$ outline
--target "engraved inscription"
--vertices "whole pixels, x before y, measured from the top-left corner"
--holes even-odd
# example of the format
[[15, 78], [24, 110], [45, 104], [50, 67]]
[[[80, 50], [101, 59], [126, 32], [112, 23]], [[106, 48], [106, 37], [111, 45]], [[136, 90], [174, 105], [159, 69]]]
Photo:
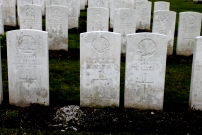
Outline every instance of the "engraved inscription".
[[169, 13], [160, 13], [162, 14], [157, 14], [159, 15], [155, 18], [156, 24], [157, 22], [156, 27], [157, 27], [159, 32], [162, 34], [168, 35], [167, 34], [168, 30], [171, 28], [172, 24], [172, 22], [171, 22], [173, 19], [172, 20]]
[[139, 55], [141, 55], [143, 57], [149, 57], [153, 56], [156, 50], [156, 45], [154, 41], [150, 39], [145, 39], [141, 41], [140, 40], [138, 47], [138, 51]]
[[97, 2], [95, 4], [96, 7], [105, 7], [105, 3], [104, 0], [97, 0]]
[[194, 33], [196, 30], [196, 17], [193, 15], [189, 15], [188, 17], [184, 18], [183, 17], [184, 22], [183, 27], [184, 27], [183, 31], [186, 33]]
[[19, 51], [26, 54], [27, 52], [27, 54], [31, 54], [31, 53], [35, 52], [36, 46], [36, 42], [34, 38], [28, 35], [23, 35], [25, 36], [16, 36], [17, 38], [17, 46]]
[[109, 51], [110, 45], [110, 44], [107, 39], [102, 37], [99, 37], [95, 39], [92, 43], [92, 50], [97, 53], [100, 54], [102, 54], [108, 51]]
[[165, 3], [160, 3], [158, 6], [158, 10], [165, 10], [167, 6], [166, 5]]
[[62, 15], [62, 11], [60, 9], [56, 8], [52, 10], [51, 13], [51, 19], [54, 20], [61, 20]]
[[94, 20], [93, 24], [94, 22], [92, 29], [92, 30], [97, 31], [102, 31], [104, 29], [103, 22], [99, 21], [102, 20], [102, 12], [99, 10], [97, 10], [95, 11], [93, 17], [94, 15]]

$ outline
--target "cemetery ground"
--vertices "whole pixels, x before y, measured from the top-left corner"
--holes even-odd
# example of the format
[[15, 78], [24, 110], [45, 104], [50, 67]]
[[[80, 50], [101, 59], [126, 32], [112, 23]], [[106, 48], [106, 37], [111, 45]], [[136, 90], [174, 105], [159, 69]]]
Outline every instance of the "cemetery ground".
[[[49, 56], [50, 103], [49, 107], [34, 104], [26, 108], [15, 107], [8, 104], [8, 79], [7, 64], [6, 43], [6, 39], [5, 35], [1, 37], [2, 53], [2, 70], [4, 99], [3, 103], [0, 107], [0, 134], [4, 135], [7, 134], [84, 134], [126, 134], [139, 133], [152, 134], [159, 133], [180, 134], [195, 133], [199, 134], [202, 133], [202, 113], [198, 111], [189, 111], [188, 105], [189, 99], [190, 86], [192, 62], [192, 56], [186, 57], [178, 56], [175, 54], [177, 30], [177, 26], [175, 33], [174, 54], [167, 57], [164, 102], [164, 111], [143, 111], [132, 109], [124, 109], [123, 105], [125, 72], [125, 56], [121, 56], [121, 61], [120, 108], [107, 108], [101, 109], [85, 108], [81, 108], [84, 114], [80, 120], [80, 124], [79, 125], [72, 122], [68, 125], [75, 127], [79, 132], [72, 130], [64, 132], [61, 132], [62, 128], [50, 126], [51, 124], [55, 125], [53, 119], [57, 110], [61, 107], [69, 105], [80, 105], [80, 65], [79, 34], [86, 31], [86, 11], [82, 11], [79, 24], [79, 29], [75, 29], [69, 30], [69, 47], [68, 52], [64, 51], [50, 51]], [[196, 4], [192, 1], [180, 0], [164, 0], [170, 2], [170, 10], [177, 12], [190, 11], [202, 12], [201, 4]], [[5, 31], [19, 29], [11, 27], [5, 27]], [[177, 15], [176, 27], [178, 23], [178, 17]], [[43, 26], [45, 25], [45, 21], [43, 18]], [[153, 2], [158, 0], [152, 0]]]

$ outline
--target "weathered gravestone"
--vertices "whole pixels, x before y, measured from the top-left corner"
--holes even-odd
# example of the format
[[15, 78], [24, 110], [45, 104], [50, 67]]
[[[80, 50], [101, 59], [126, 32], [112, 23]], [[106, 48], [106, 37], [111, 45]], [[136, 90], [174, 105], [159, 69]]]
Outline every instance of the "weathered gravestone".
[[65, 0], [46, 0], [46, 7], [49, 6], [57, 5], [64, 6], [65, 2]]
[[155, 33], [163, 34], [168, 36], [167, 53], [167, 55], [172, 55], [173, 53], [174, 34], [175, 30], [176, 14], [176, 12], [170, 11], [164, 11], [160, 10], [162, 11], [156, 11], [154, 12], [153, 23], [152, 32]]
[[120, 33], [121, 35], [121, 53], [124, 54], [126, 53], [127, 38], [127, 34], [131, 34], [136, 32], [136, 11], [134, 9], [124, 8], [120, 8], [122, 9], [118, 9], [114, 10], [114, 27], [113, 32]]
[[17, 0], [17, 7], [18, 21], [18, 25], [20, 25], [20, 12], [19, 14], [20, 10], [19, 12], [20, 6], [25, 5], [27, 5], [32, 4], [32, 0]]
[[3, 6], [3, 11], [4, 25], [9, 26], [16, 26], [16, 0], [0, 0], [0, 2]]
[[66, 0], [66, 5], [68, 8], [68, 29], [77, 28], [78, 28], [79, 22], [79, 14], [78, 12], [80, 11], [80, 7], [79, 2], [78, 0]]
[[136, 4], [137, 16], [136, 23], [136, 27], [137, 31], [139, 29], [150, 30], [150, 26], [151, 14], [151, 2], [150, 2], [146, 0], [139, 0], [141, 1], [137, 1]]
[[85, 0], [80, 0], [80, 10], [85, 10]]
[[20, 6], [19, 13], [20, 11], [20, 29], [31, 29], [42, 30], [42, 13], [41, 6], [37, 5], [24, 5]]
[[193, 54], [194, 38], [198, 36], [200, 36], [201, 26], [202, 15], [201, 13], [193, 12], [181, 12], [179, 15], [178, 35], [177, 41], [177, 45], [176, 54], [179, 55], [189, 56]]
[[191, 79], [190, 92], [189, 103], [190, 109], [197, 110], [202, 110], [202, 52], [202, 37], [197, 37], [195, 38], [193, 55], [192, 72]]
[[45, 16], [45, 1], [43, 0], [33, 0], [33, 4], [40, 5], [42, 10], [42, 15]]
[[113, 28], [114, 20], [114, 11], [115, 9], [124, 8], [129, 8], [134, 9], [134, 0], [127, 0], [129, 1], [125, 0], [127, 1], [119, 0], [111, 0], [110, 7], [110, 28]]
[[0, 6], [0, 35], [4, 35], [4, 22], [3, 11], [3, 7], [1, 3]]
[[68, 8], [64, 6], [49, 6], [47, 7], [46, 8], [46, 31], [48, 32], [48, 36], [49, 50], [59, 50], [63, 49], [64, 50], [68, 50], [68, 15]]
[[88, 4], [88, 0], [85, 0], [85, 6], [89, 5]]
[[87, 32], [92, 31], [108, 31], [109, 17], [109, 9], [107, 8], [101, 8], [97, 7], [99, 8], [88, 8], [87, 11]]
[[49, 71], [48, 48], [48, 33], [43, 31], [35, 30], [19, 30], [11, 31], [7, 32], [7, 46], [8, 68], [8, 72], [9, 94], [9, 104], [24, 107], [28, 106], [32, 103], [36, 103], [43, 104], [49, 106]]
[[163, 10], [169, 11], [170, 7], [170, 2], [161, 1], [158, 1], [154, 2], [154, 11]]
[[108, 32], [104, 31], [97, 32], [92, 32], [82, 33], [80, 36], [80, 93], [80, 106], [85, 107], [119, 107], [120, 81], [120, 59], [121, 39], [121, 35], [117, 33]]
[[153, 33], [138, 33], [134, 34], [129, 34], [127, 37], [126, 63], [125, 89], [124, 106], [127, 108], [134, 108], [144, 110], [150, 109], [155, 110], [162, 110], [163, 108], [164, 91], [165, 73], [166, 66], [167, 40], [167, 36], [159, 34]]
[[108, 8], [108, 1], [106, 0], [88, 0], [88, 5], [89, 9], [91, 7], [101, 7]]

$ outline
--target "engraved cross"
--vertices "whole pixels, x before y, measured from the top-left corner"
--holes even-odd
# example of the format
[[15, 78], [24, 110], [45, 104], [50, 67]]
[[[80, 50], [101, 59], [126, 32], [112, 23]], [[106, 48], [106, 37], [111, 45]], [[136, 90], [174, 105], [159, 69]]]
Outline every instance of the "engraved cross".
[[135, 81], [139, 84], [145, 85], [144, 86], [144, 99], [143, 100], [147, 99], [146, 98], [146, 96], [145, 96], [148, 84], [153, 84], [155, 82], [151, 81], [147, 81], [146, 77], [147, 75], [147, 73], [144, 73], [141, 81]]
[[25, 73], [26, 71], [26, 75], [24, 76], [19, 77], [19, 79], [28, 84], [27, 87], [28, 85], [28, 90], [30, 90], [30, 86], [33, 81], [36, 81], [37, 78], [35, 76], [31, 76], [31, 72], [30, 69], [26, 69]]

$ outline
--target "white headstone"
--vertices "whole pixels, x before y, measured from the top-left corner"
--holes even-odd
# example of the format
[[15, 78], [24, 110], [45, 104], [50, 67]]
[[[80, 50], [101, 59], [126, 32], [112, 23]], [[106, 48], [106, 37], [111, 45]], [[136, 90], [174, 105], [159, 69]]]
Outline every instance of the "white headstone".
[[131, 34], [136, 32], [136, 11], [133, 9], [125, 8], [122, 8], [114, 10], [114, 27], [113, 32], [120, 33], [121, 35], [121, 53], [124, 54], [126, 53], [127, 38], [127, 34]]
[[89, 9], [91, 7], [101, 7], [108, 8], [108, 4], [107, 6], [108, 2], [107, 0], [88, 0], [88, 5]]
[[87, 11], [87, 32], [92, 31], [108, 31], [109, 19], [109, 9], [107, 8], [88, 8]]
[[78, 11], [80, 11], [80, 7], [79, 2], [78, 0], [66, 0], [66, 5], [68, 8], [68, 29], [77, 28], [78, 28], [79, 22], [79, 18], [78, 14], [79, 15]]
[[136, 2], [137, 17], [136, 21], [137, 19], [136, 26], [137, 31], [138, 29], [142, 29], [149, 30], [150, 28], [151, 12], [151, 6], [152, 6], [150, 1], [149, 1], [143, 0], [145, 1], [140, 1]]
[[88, 4], [88, 0], [85, 0], [85, 6], [89, 5]]
[[20, 29], [31, 29], [42, 30], [42, 13], [41, 6], [37, 5], [23, 5], [21, 6], [20, 7], [20, 11], [19, 9], [20, 15]]
[[17, 7], [18, 21], [18, 25], [20, 25], [20, 12], [19, 14], [20, 10], [19, 12], [20, 6], [25, 5], [27, 5], [32, 4], [32, 0], [17, 0]]
[[0, 35], [4, 35], [4, 20], [3, 11], [3, 7], [1, 3], [0, 6]]
[[85, 0], [80, 0], [80, 10], [85, 10]]
[[159, 34], [153, 33], [137, 33], [133, 34], [129, 34], [127, 37], [126, 66], [125, 89], [124, 106], [127, 108], [134, 108], [144, 110], [150, 109], [155, 110], [162, 110], [163, 108], [164, 93], [165, 73], [166, 66], [167, 40], [167, 36]]
[[168, 36], [167, 53], [168, 55], [172, 55], [173, 53], [174, 34], [175, 30], [176, 14], [176, 12], [170, 11], [166, 11], [158, 10], [160, 11], [156, 11], [154, 12], [153, 23], [152, 32], [155, 33], [163, 34]]
[[80, 106], [85, 107], [119, 107], [120, 79], [120, 60], [121, 38], [121, 34], [103, 31], [95, 32], [89, 32], [80, 34]]
[[46, 7], [49, 6], [57, 5], [64, 6], [65, 2], [64, 0], [46, 0]]
[[7, 32], [7, 51], [8, 65], [9, 99], [9, 103], [13, 105], [24, 107], [28, 106], [32, 103], [36, 103], [43, 104], [47, 106], [49, 105], [49, 68], [48, 45], [48, 33], [43, 31], [26, 29], [19, 30], [11, 31]]
[[49, 6], [47, 7], [46, 8], [46, 31], [48, 32], [48, 36], [49, 50], [59, 50], [63, 49], [64, 50], [68, 50], [68, 25], [67, 27], [68, 21], [68, 8], [64, 6]]
[[202, 110], [202, 90], [202, 58], [202, 37], [197, 37], [195, 38], [193, 56], [192, 71], [191, 80], [190, 91], [189, 104], [191, 109], [196, 110]]
[[157, 1], [155, 2], [154, 3], [154, 11], [160, 10], [164, 10], [169, 11], [170, 7], [170, 2], [161, 1]]
[[3, 7], [4, 24], [4, 25], [9, 26], [16, 26], [16, 0], [0, 0], [0, 3], [2, 3]]
[[129, 8], [134, 9], [134, 0], [124, 0], [126, 1], [120, 0], [111, 0], [110, 9], [110, 28], [113, 28], [114, 18], [114, 11], [115, 9], [124, 8]]
[[177, 55], [181, 55], [188, 56], [193, 54], [194, 38], [198, 36], [200, 36], [201, 27], [202, 15], [201, 13], [193, 12], [181, 12], [179, 15], [178, 35], [177, 42], [177, 46], [176, 53]]
[[44, 0], [33, 0], [33, 4], [40, 5], [42, 9], [42, 15], [45, 16], [45, 4]]

